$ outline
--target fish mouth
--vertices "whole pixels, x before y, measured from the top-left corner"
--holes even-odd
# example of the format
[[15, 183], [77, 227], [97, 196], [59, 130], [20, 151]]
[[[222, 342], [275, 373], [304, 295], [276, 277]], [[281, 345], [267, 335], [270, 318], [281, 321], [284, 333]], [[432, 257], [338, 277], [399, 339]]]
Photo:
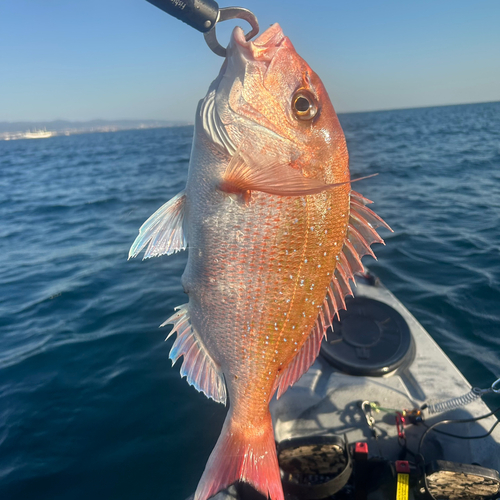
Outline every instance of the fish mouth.
[[[263, 134], [265, 129], [267, 134], [273, 133], [275, 138], [284, 139], [278, 129], [262, 115], [252, 97], [252, 89], [256, 86], [255, 79], [261, 80], [259, 85], [265, 86], [266, 75], [277, 59], [278, 51], [285, 49], [289, 46], [289, 40], [284, 34], [279, 24], [274, 24], [253, 41], [247, 41], [243, 30], [239, 27], [234, 28], [227, 50], [227, 55], [218, 77], [211, 85], [209, 92], [214, 91], [215, 95], [210, 113], [214, 116], [212, 122], [216, 124], [212, 128], [219, 131], [217, 136], [230, 138], [223, 143], [233, 143], [233, 148], [225, 148], [229, 151], [236, 150], [236, 145], [241, 142], [241, 136], [235, 132], [236, 128], [243, 128], [247, 133], [258, 128]], [[209, 136], [214, 136], [209, 130]]]
[[228, 50], [228, 58], [232, 57], [237, 52], [248, 60], [268, 62], [272, 60], [274, 56], [286, 38], [279, 24], [275, 23], [253, 41], [246, 41], [244, 32], [241, 27], [236, 27], [233, 31]]

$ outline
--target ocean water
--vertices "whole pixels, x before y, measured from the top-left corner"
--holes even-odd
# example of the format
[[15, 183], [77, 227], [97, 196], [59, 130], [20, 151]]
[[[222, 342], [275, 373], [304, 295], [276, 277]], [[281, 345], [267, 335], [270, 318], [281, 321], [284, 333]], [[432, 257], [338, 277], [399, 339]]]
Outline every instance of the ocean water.
[[[179, 280], [186, 262], [186, 253], [142, 261], [127, 261], [128, 250], [145, 218], [185, 186], [193, 127], [183, 127], [58, 137], [42, 140], [0, 141], [0, 498], [18, 500], [183, 499], [193, 492], [222, 425], [225, 409], [190, 388], [167, 359], [172, 341], [164, 342], [168, 329], [157, 328], [185, 298]], [[500, 373], [500, 103], [481, 104], [340, 115], [351, 153], [351, 170], [354, 177], [378, 173], [377, 177], [356, 183], [354, 188], [376, 202], [372, 207], [393, 227], [394, 233], [382, 232], [387, 246], [376, 245], [377, 262], [365, 257], [365, 262], [410, 310], [475, 386], [487, 387]]]

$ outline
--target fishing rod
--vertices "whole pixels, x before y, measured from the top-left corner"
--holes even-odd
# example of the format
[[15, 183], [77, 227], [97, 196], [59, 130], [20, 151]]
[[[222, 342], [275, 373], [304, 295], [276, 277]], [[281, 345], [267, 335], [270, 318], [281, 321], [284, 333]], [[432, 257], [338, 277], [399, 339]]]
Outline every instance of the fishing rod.
[[248, 22], [252, 28], [244, 37], [248, 41], [259, 33], [259, 25], [256, 17], [250, 10], [240, 7], [219, 8], [218, 4], [213, 0], [146, 0], [150, 3], [154, 5], [163, 11], [182, 21], [202, 33], [209, 48], [216, 54], [222, 57], [226, 57], [226, 50], [217, 40], [215, 28], [217, 23], [232, 19], [242, 19]]

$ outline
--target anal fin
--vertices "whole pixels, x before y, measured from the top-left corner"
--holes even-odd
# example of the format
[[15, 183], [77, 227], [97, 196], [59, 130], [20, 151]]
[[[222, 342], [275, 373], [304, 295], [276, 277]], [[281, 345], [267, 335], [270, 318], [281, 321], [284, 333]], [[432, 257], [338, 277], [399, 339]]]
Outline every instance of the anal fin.
[[182, 191], [152, 214], [141, 227], [138, 235], [130, 249], [128, 259], [133, 258], [137, 256], [146, 245], [148, 245], [145, 253], [144, 258], [156, 257], [164, 254], [168, 255], [186, 249], [187, 242], [183, 228], [183, 224], [185, 201], [186, 197], [184, 191]]
[[181, 377], [186, 376], [187, 382], [200, 392], [204, 393], [208, 397], [225, 405], [227, 397], [225, 383], [223, 375], [221, 371], [201, 341], [197, 333], [192, 326], [189, 318], [188, 303], [178, 307], [176, 312], [160, 326], [172, 324], [173, 328], [167, 337], [167, 339], [176, 332], [177, 337], [172, 346], [169, 356], [173, 365], [182, 356], [184, 356], [180, 371]]

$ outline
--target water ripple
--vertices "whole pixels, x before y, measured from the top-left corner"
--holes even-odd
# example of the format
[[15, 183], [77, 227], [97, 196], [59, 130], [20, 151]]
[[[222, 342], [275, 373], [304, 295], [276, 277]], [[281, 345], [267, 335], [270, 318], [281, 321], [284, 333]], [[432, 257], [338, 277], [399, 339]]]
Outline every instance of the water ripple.
[[[185, 252], [158, 259], [127, 261], [128, 249], [145, 219], [184, 187], [192, 137], [192, 127], [54, 137], [44, 141], [0, 141], [0, 236], [4, 244], [0, 253], [0, 423], [0, 497], [12, 499], [149, 498], [185, 498], [193, 490], [220, 429], [225, 410], [189, 387], [170, 366], [168, 351], [172, 341], [164, 342], [168, 329], [157, 328], [185, 298], [179, 280], [186, 262]], [[367, 264], [416, 316], [475, 386], [487, 387], [500, 373], [500, 310], [500, 103], [476, 105], [351, 114], [340, 117], [348, 141], [353, 175], [381, 174], [358, 184], [355, 188], [376, 203], [372, 206], [396, 231], [385, 235], [386, 246], [377, 245], [378, 262], [367, 259]], [[179, 450], [190, 457], [190, 468], [179, 458]]]

